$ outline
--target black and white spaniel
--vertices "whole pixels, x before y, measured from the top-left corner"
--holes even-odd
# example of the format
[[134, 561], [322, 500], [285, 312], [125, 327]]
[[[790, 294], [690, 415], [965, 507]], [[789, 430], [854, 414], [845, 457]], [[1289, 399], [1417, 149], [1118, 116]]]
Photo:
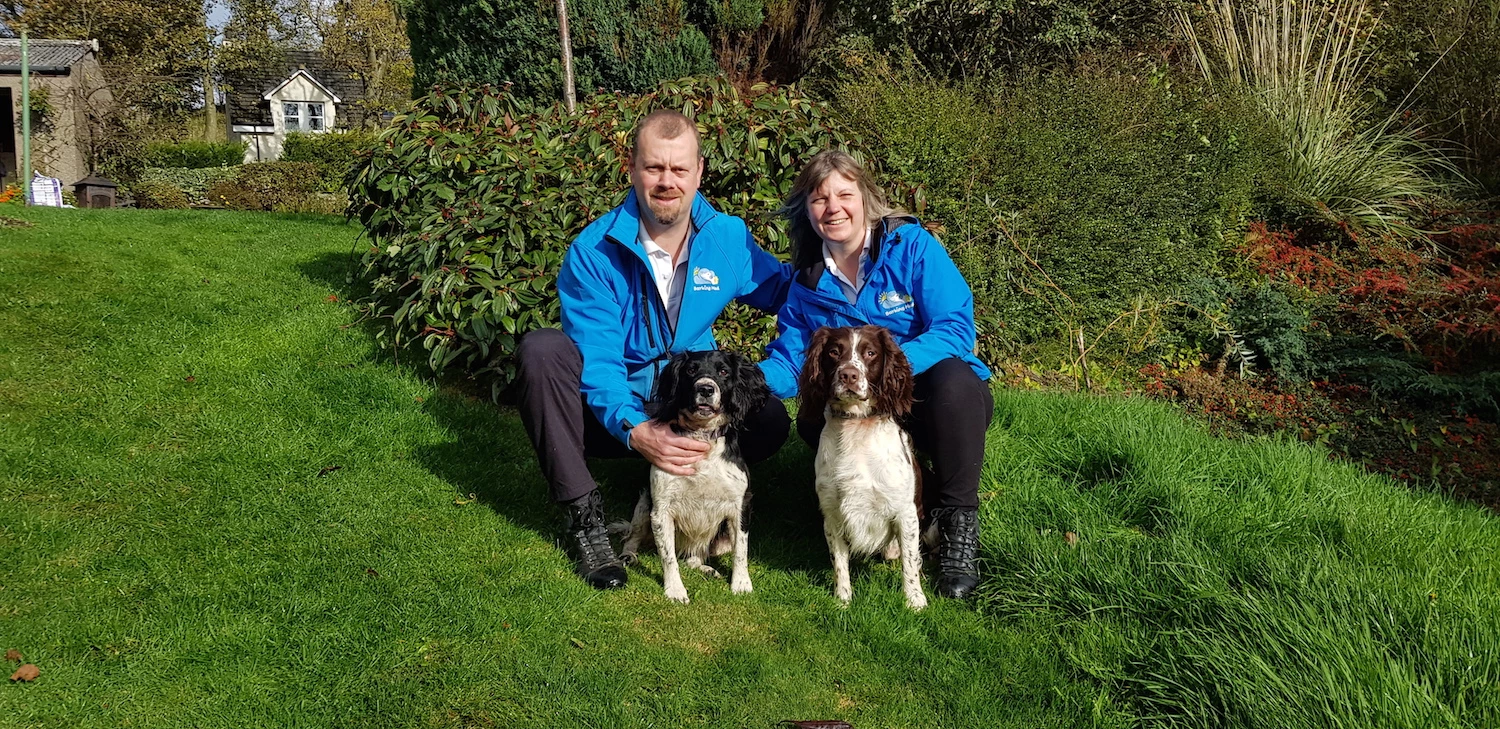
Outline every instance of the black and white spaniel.
[[819, 328], [808, 346], [800, 381], [802, 413], [822, 412], [825, 418], [815, 459], [815, 483], [834, 569], [835, 597], [847, 604], [852, 598], [849, 564], [850, 554], [872, 554], [898, 547], [907, 606], [920, 611], [928, 603], [922, 587], [918, 507], [919, 473], [911, 438], [898, 421], [912, 410], [914, 378], [908, 360], [888, 330], [875, 325], [856, 328]]
[[683, 603], [690, 602], [679, 572], [678, 555], [691, 567], [715, 578], [720, 574], [704, 561], [719, 554], [715, 538], [723, 530], [733, 553], [731, 588], [734, 593], [750, 593], [752, 586], [748, 571], [748, 471], [739, 449], [737, 428], [771, 396], [759, 367], [730, 351], [716, 350], [678, 354], [661, 374], [657, 387], [657, 401], [662, 404], [654, 419], [671, 424], [677, 433], [709, 443], [712, 447], [691, 476], [675, 476], [652, 466], [649, 489], [639, 499], [622, 552], [626, 562], [634, 562], [643, 542], [652, 537], [661, 556], [665, 594], [670, 599]]

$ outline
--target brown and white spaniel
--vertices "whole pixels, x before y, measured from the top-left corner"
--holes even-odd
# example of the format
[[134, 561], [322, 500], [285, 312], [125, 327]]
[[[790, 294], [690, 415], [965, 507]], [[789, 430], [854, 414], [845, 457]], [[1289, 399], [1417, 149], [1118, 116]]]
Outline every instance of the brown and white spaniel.
[[928, 603], [922, 588], [918, 509], [915, 503], [920, 479], [911, 438], [898, 421], [912, 410], [913, 376], [909, 362], [888, 330], [875, 325], [856, 328], [818, 329], [808, 347], [799, 385], [802, 413], [822, 412], [825, 420], [815, 459], [816, 488], [834, 568], [835, 596], [846, 604], [852, 599], [849, 565], [850, 554], [874, 554], [894, 542], [899, 549], [907, 607], [920, 611]]

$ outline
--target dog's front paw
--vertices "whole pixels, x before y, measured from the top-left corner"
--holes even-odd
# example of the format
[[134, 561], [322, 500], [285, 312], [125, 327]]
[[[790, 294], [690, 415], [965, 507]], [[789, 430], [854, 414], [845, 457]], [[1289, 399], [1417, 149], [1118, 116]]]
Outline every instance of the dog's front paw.
[[620, 558], [622, 563], [628, 566], [632, 566], [639, 563], [639, 557], [637, 553], [633, 551], [623, 552]]
[[741, 574], [734, 577], [731, 584], [732, 593], [737, 594], [747, 594], [752, 592], [753, 588], [751, 581], [747, 574]]
[[684, 604], [688, 604], [690, 601], [688, 594], [684, 587], [680, 586], [670, 587], [665, 590], [665, 594], [667, 598], [676, 602]]
[[906, 595], [908, 608], [914, 611], [921, 611], [927, 606], [928, 602], [924, 592], [918, 591], [918, 592]]

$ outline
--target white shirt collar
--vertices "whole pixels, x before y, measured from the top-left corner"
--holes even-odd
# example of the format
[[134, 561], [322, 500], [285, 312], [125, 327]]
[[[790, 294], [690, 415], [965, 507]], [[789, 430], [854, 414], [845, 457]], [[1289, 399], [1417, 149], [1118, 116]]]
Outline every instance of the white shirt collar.
[[858, 294], [865, 282], [865, 272], [868, 267], [870, 259], [869, 254], [873, 237], [871, 228], [867, 227], [865, 233], [864, 242], [854, 280], [850, 280], [837, 265], [831, 249], [826, 240], [823, 243], [823, 251], [826, 270], [832, 274], [846, 299], [852, 303], [856, 300]]
[[686, 268], [689, 260], [694, 231], [690, 224], [678, 256], [678, 263], [673, 266], [671, 254], [659, 246], [650, 236], [643, 222], [638, 227], [638, 239], [646, 253], [652, 269], [653, 277], [660, 298], [666, 310], [668, 319], [674, 329], [680, 312], [681, 301], [687, 278]]

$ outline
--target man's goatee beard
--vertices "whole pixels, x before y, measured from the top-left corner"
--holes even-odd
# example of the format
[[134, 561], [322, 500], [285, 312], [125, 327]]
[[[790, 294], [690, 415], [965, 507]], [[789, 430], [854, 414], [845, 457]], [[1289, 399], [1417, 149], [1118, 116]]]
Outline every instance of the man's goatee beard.
[[670, 226], [677, 220], [680, 214], [680, 207], [675, 207], [670, 209], [666, 209], [648, 201], [648, 208], [657, 223], [664, 226]]

